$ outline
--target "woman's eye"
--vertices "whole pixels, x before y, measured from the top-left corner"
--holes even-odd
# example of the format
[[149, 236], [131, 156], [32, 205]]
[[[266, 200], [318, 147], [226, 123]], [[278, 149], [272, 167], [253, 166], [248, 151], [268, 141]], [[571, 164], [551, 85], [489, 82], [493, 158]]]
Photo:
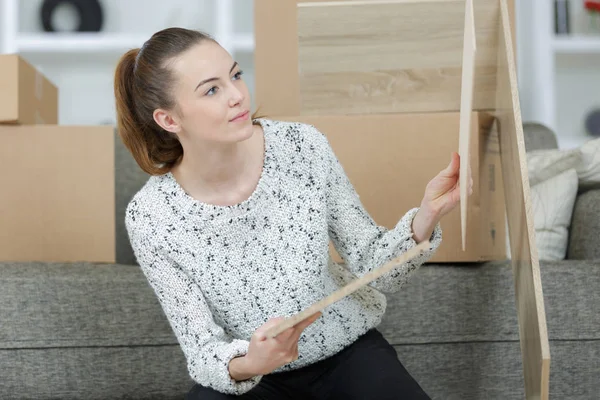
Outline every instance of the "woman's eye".
[[241, 70], [234, 75], [234, 79], [240, 79], [243, 74], [243, 71]]
[[206, 95], [214, 95], [216, 92], [217, 88], [218, 87], [214, 86], [213, 87], [209, 89], [206, 93]]

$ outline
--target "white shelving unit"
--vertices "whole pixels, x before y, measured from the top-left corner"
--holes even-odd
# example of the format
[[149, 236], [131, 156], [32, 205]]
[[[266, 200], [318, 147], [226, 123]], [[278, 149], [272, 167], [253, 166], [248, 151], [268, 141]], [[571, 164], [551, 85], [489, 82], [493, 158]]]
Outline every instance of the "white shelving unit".
[[[151, 35], [106, 33], [20, 33], [18, 25], [19, 18], [18, 11], [18, 0], [0, 0], [0, 38], [0, 53], [85, 53], [122, 52], [131, 48], [140, 47]], [[230, 52], [251, 52], [254, 47], [253, 34], [236, 34], [233, 28], [233, 0], [216, 0], [214, 20], [216, 21], [216, 31], [214, 35], [221, 45]]]
[[[518, 34], [523, 48], [518, 54], [520, 88], [524, 109], [524, 119], [543, 123], [555, 131], [561, 148], [574, 148], [593, 138], [583, 133], [583, 117], [587, 109], [593, 107], [600, 107], [600, 32], [596, 35], [576, 32], [565, 36], [554, 34], [554, 12], [553, 1], [517, 1], [518, 28], [522, 31]], [[574, 0], [571, 3], [571, 27], [575, 26], [583, 20], [576, 20], [573, 15], [582, 15], [582, 6]]]
[[[94, 53], [113, 52], [122, 53], [132, 48], [141, 47], [144, 41], [148, 39], [149, 35], [129, 35], [105, 33], [51, 34], [19, 34], [14, 42], [14, 52], [38, 54], [41, 53]], [[253, 35], [241, 35], [226, 35], [227, 37], [224, 47], [233, 52], [237, 52], [241, 51], [248, 52], [254, 50]]]
[[558, 54], [600, 54], [600, 36], [596, 38], [581, 36], [576, 36], [572, 37], [561, 38], [561, 37], [554, 38], [552, 45], [555, 53]]

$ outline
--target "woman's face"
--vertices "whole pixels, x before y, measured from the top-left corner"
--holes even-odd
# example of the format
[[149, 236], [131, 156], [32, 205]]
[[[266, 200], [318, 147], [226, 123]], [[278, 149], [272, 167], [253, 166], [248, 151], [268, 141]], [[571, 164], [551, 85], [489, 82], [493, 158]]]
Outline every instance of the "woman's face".
[[173, 89], [176, 106], [174, 111], [155, 110], [154, 119], [166, 130], [177, 134], [185, 150], [186, 143], [204, 142], [231, 143], [249, 138], [253, 132], [250, 109], [251, 104], [247, 84], [241, 79], [242, 71], [226, 50], [216, 43], [207, 40], [194, 46], [171, 62], [169, 66], [172, 70], [176, 79]]

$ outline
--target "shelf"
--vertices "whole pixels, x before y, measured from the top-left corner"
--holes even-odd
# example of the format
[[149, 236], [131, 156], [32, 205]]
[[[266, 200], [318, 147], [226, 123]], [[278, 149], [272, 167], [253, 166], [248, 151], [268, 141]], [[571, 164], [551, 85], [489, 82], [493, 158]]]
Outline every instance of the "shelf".
[[61, 33], [51, 34], [40, 33], [42, 34], [19, 34], [17, 37], [17, 51], [25, 53], [65, 53], [78, 52], [87, 53], [118, 52], [124, 52], [132, 48], [140, 47], [148, 37], [137, 34], [127, 35], [120, 34], [92, 33], [64, 34]]
[[555, 53], [570, 54], [582, 54], [586, 53], [595, 54], [600, 54], [600, 36], [591, 36], [587, 37], [583, 36], [575, 36], [571, 37], [556, 37], [553, 41], [553, 46]]
[[[17, 51], [21, 53], [96, 53], [122, 53], [132, 48], [139, 48], [151, 35], [131, 34], [89, 33], [70, 33], [66, 34], [62, 33], [42, 33], [38, 34], [34, 33], [24, 33], [17, 36]], [[254, 39], [252, 34], [245, 34], [241, 35], [234, 35], [232, 42], [233, 51], [252, 51], [254, 47]]]

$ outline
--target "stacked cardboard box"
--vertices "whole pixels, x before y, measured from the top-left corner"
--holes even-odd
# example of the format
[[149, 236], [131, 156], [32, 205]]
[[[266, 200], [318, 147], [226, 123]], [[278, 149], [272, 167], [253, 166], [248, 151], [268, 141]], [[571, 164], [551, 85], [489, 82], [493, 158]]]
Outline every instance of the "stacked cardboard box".
[[[428, 181], [449, 163], [451, 153], [459, 150], [459, 131], [461, 72], [465, 1], [424, 2], [419, 0], [378, 2], [350, 1], [296, 1], [262, 0], [255, 4], [255, 34], [256, 102], [261, 114], [273, 119], [307, 122], [314, 125], [327, 136], [368, 211], [379, 224], [391, 228], [408, 209], [419, 205]], [[497, 15], [498, 2], [493, 0], [477, 0], [475, 19], [479, 46], [476, 62], [475, 90], [473, 96], [470, 160], [475, 186], [468, 204], [467, 246], [464, 252], [461, 246], [460, 206], [442, 219], [444, 241], [431, 262], [462, 262], [501, 259], [506, 257], [505, 234], [505, 210], [500, 163], [491, 129], [494, 119], [485, 112], [495, 107]], [[333, 249], [334, 259], [342, 260]]]
[[62, 126], [58, 124], [58, 88], [44, 75], [18, 54], [0, 54], [0, 151], [2, 166], [0, 173], [0, 261], [88, 262], [115, 262], [114, 186], [114, 128], [107, 126]]

